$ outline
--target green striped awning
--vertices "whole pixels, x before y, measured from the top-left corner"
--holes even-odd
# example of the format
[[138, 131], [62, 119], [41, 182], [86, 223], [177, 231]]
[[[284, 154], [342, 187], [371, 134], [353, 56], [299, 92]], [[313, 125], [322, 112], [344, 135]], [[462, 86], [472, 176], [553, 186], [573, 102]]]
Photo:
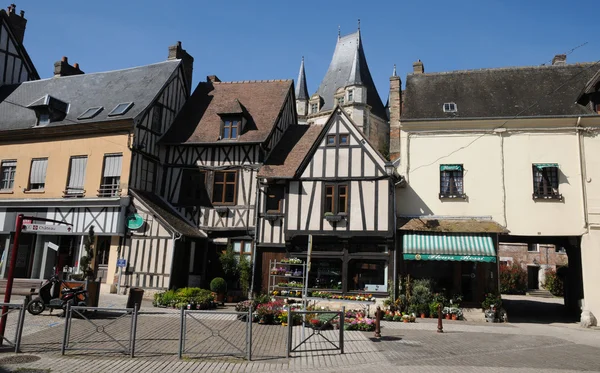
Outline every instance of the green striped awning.
[[434, 234], [417, 233], [413, 234], [406, 234], [403, 238], [403, 252], [405, 260], [433, 260], [456, 261], [496, 262], [496, 254], [492, 237], [484, 234], [455, 235], [445, 234]]
[[558, 168], [558, 164], [556, 163], [537, 163], [539, 164], [534, 164], [535, 167], [541, 170], [545, 168]]

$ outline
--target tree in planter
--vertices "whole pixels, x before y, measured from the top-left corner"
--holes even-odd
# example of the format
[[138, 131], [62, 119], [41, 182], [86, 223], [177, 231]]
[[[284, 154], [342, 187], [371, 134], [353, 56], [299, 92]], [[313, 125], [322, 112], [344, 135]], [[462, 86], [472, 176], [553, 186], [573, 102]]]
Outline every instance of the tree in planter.
[[85, 240], [84, 249], [85, 247], [85, 255], [83, 255], [80, 261], [80, 267], [83, 273], [80, 280], [94, 280], [95, 276], [95, 271], [92, 267], [94, 256], [94, 250], [93, 246], [95, 239], [94, 226], [91, 226], [89, 230], [88, 235]]
[[234, 288], [233, 284], [234, 284], [239, 274], [239, 272], [237, 260], [231, 244], [229, 244], [224, 252], [220, 255], [219, 259], [221, 263], [222, 268], [225, 279], [229, 288], [232, 289]]
[[240, 286], [245, 298], [248, 294], [250, 289], [251, 278], [252, 274], [252, 266], [248, 259], [241, 255], [238, 265], [238, 270], [240, 282]]

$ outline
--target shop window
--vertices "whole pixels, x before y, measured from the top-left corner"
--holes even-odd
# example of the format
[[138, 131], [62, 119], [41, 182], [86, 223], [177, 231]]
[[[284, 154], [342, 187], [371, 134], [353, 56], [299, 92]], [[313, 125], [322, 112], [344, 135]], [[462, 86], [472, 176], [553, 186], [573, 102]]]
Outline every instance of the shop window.
[[464, 198], [463, 175], [463, 165], [440, 165], [440, 189], [439, 198]]
[[533, 172], [533, 190], [534, 188], [533, 197], [535, 199], [562, 199], [562, 196], [559, 192], [558, 164], [546, 163], [548, 164], [535, 164], [532, 166]]
[[111, 237], [107, 236], [99, 236], [97, 242], [97, 265], [108, 265], [110, 250]]
[[339, 259], [321, 259], [313, 258], [311, 262], [311, 270], [309, 273], [309, 287], [320, 289], [342, 290], [342, 261]]
[[268, 185], [266, 193], [266, 206], [267, 212], [283, 212], [284, 189], [284, 185]]
[[236, 203], [237, 171], [218, 171], [214, 173], [213, 196], [213, 203], [216, 204], [231, 205], [235, 205]]
[[387, 292], [387, 263], [383, 260], [351, 260], [348, 267], [348, 290], [375, 292]]
[[339, 184], [335, 185], [325, 185], [325, 199], [324, 214], [346, 214], [348, 206], [348, 184]]
[[239, 262], [241, 256], [243, 256], [249, 261], [251, 260], [252, 250], [252, 241], [250, 240], [240, 240], [238, 241], [232, 241], [232, 245], [233, 251], [237, 261]]

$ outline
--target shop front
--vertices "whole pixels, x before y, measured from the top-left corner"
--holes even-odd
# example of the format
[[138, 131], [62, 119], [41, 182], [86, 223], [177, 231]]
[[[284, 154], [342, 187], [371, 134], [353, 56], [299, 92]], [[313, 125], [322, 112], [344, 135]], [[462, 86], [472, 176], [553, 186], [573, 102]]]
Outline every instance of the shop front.
[[498, 237], [494, 234], [464, 233], [436, 233], [413, 232], [404, 234], [402, 238], [403, 262], [402, 272], [414, 279], [433, 279], [434, 291], [444, 293], [448, 298], [457, 295], [462, 296], [464, 306], [479, 306], [483, 300], [486, 293], [498, 292], [498, 269], [496, 245]]

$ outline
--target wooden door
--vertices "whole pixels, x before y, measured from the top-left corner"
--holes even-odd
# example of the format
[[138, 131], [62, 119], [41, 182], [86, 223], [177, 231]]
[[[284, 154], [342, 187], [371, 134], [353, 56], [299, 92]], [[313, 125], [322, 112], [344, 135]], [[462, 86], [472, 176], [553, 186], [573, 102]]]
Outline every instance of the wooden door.
[[256, 283], [260, 285], [260, 289], [254, 289], [257, 293], [261, 292], [266, 293], [269, 287], [270, 261], [280, 260], [286, 257], [285, 248], [266, 248], [261, 250], [260, 255], [256, 258], [261, 262], [257, 264], [256, 268], [260, 269], [260, 273], [255, 273], [259, 279]]

